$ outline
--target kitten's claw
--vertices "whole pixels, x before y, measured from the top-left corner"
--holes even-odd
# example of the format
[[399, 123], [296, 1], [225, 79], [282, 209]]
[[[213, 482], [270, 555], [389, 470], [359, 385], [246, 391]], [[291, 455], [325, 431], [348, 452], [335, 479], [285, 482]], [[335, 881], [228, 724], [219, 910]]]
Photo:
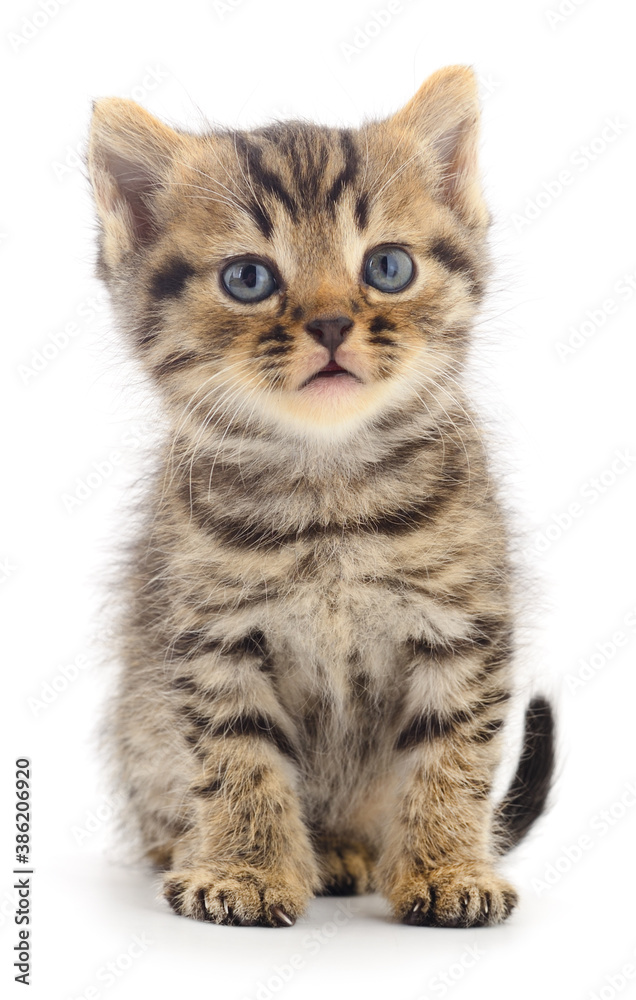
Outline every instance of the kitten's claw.
[[506, 920], [517, 903], [517, 895], [514, 889], [497, 873], [481, 862], [462, 862], [422, 872], [418, 870], [405, 880], [402, 887], [397, 881], [394, 891], [394, 908], [396, 915], [406, 924], [440, 927], [471, 927], [496, 925]]
[[261, 926], [276, 927], [293, 926], [298, 915], [302, 912], [311, 896], [311, 886], [304, 884], [292, 874], [244, 869], [240, 874], [229, 873], [223, 877], [207, 867], [190, 868], [172, 871], [164, 876], [163, 892], [173, 910], [181, 915], [226, 926]]
[[270, 907], [270, 912], [276, 926], [294, 926], [295, 921], [281, 906], [274, 905]]
[[200, 919], [206, 920], [210, 920], [205, 901], [205, 891], [202, 887], [197, 894], [197, 899], [198, 903], [197, 912]]

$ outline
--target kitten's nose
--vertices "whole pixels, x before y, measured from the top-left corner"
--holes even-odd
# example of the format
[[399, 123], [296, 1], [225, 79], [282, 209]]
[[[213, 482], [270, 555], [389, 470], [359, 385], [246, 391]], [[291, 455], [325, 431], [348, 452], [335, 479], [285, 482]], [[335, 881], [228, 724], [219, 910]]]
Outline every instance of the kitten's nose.
[[353, 320], [345, 315], [335, 317], [319, 317], [306, 324], [306, 330], [323, 346], [328, 348], [332, 359], [336, 350], [344, 340], [354, 324]]

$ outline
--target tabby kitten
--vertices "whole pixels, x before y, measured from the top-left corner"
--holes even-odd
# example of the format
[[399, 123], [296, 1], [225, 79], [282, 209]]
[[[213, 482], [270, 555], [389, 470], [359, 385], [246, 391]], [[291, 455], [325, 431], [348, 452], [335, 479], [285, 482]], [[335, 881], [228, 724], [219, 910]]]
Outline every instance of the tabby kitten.
[[165, 870], [162, 892], [178, 914], [228, 924], [291, 925], [315, 893], [383, 892], [397, 918], [415, 924], [462, 927], [498, 923], [514, 908], [517, 893], [495, 870], [498, 855], [518, 842], [544, 807], [553, 766], [553, 727], [549, 704], [539, 697], [527, 709], [525, 746], [513, 785], [498, 807], [490, 798], [511, 691], [514, 617], [506, 527], [479, 433], [460, 384], [471, 328], [485, 286], [489, 216], [482, 199], [477, 165], [478, 105], [473, 73], [453, 66], [434, 74], [399, 113], [353, 130], [290, 121], [246, 131], [215, 130], [199, 136], [168, 128], [130, 100], [108, 98], [95, 103], [88, 164], [100, 221], [99, 272], [141, 364], [161, 393], [171, 428], [147, 496], [145, 527], [129, 559], [119, 651], [123, 666], [108, 728], [118, 771], [146, 855]]

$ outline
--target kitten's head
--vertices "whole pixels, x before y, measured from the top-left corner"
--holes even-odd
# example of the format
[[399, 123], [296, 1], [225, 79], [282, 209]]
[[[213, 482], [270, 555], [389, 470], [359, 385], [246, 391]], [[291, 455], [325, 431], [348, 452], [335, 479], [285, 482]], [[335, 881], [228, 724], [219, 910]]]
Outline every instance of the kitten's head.
[[200, 136], [172, 130], [130, 100], [111, 98], [96, 102], [89, 148], [89, 168], [101, 225], [100, 273], [149, 373], [158, 381], [177, 417], [187, 408], [197, 422], [269, 424], [314, 439], [341, 437], [425, 396], [432, 386], [457, 371], [464, 358], [467, 334], [482, 294], [488, 214], [482, 201], [477, 164], [478, 103], [473, 73], [465, 67], [451, 67], [433, 75], [404, 108], [390, 118], [353, 129], [337, 129], [299, 122], [279, 123], [247, 132], [218, 130]]

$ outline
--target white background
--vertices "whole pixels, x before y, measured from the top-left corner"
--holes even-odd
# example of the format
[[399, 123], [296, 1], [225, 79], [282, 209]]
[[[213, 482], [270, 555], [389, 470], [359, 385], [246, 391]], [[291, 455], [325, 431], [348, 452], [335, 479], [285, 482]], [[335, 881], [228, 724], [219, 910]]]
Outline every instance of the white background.
[[[279, 0], [145, 2], [102, 0], [48, 0], [48, 16], [36, 0], [14, 0], [2, 9], [3, 191], [1, 267], [4, 278], [2, 528], [0, 542], [4, 677], [1, 766], [5, 823], [0, 848], [0, 974], [17, 996], [25, 991], [13, 978], [13, 760], [32, 757], [34, 865], [32, 908], [33, 983], [29, 996], [53, 1000], [194, 995], [231, 1000], [312, 997], [495, 998], [635, 996], [636, 981], [619, 972], [628, 962], [636, 973], [634, 846], [634, 653], [636, 649], [634, 334], [636, 262], [634, 205], [635, 135], [633, 30], [628, 0], [584, 0], [547, 3], [498, 0], [400, 3], [388, 25], [366, 30], [384, 1], [326, 0], [316, 4]], [[115, 844], [93, 737], [108, 673], [96, 663], [94, 636], [105, 571], [124, 521], [127, 488], [143, 470], [141, 456], [155, 422], [138, 376], [127, 364], [92, 272], [94, 223], [88, 186], [77, 158], [85, 142], [92, 97], [129, 94], [171, 123], [198, 128], [203, 117], [244, 128], [276, 116], [302, 116], [349, 125], [399, 108], [432, 70], [458, 62], [473, 64], [482, 80], [484, 173], [498, 267], [490, 300], [477, 330], [475, 364], [483, 407], [490, 418], [501, 465], [509, 470], [509, 500], [519, 513], [531, 629], [522, 659], [533, 684], [555, 693], [560, 717], [560, 769], [551, 811], [504, 867], [521, 891], [521, 906], [506, 926], [480, 930], [431, 930], [394, 925], [377, 897], [352, 900], [351, 915], [335, 900], [317, 900], [292, 930], [219, 928], [175, 917], [156, 897], [156, 884]], [[95, 465], [101, 464], [103, 479], [80, 504], [71, 501]], [[578, 346], [563, 357], [557, 348], [573, 336]], [[518, 734], [512, 726], [509, 771]]]

